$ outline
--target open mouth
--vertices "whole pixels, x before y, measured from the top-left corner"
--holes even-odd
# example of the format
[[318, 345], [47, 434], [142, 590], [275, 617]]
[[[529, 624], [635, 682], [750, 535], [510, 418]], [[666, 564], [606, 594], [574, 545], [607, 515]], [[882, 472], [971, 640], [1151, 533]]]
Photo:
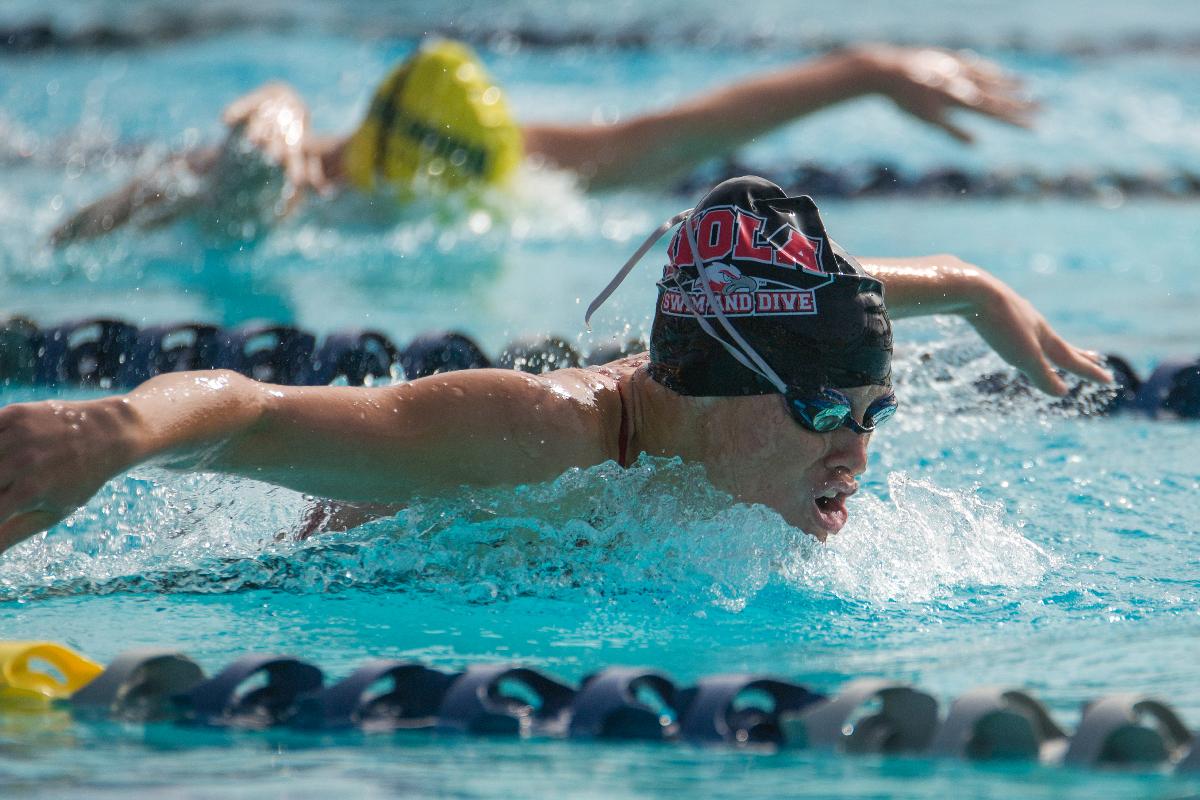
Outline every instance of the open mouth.
[[838, 533], [846, 523], [848, 516], [846, 501], [852, 493], [841, 492], [830, 489], [813, 500], [817, 520], [825, 535], [830, 535]]

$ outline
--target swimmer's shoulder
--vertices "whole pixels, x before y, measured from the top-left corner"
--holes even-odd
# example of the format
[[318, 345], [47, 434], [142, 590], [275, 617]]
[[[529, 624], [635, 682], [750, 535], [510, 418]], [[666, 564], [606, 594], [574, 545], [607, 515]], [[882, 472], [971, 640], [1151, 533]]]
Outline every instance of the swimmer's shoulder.
[[639, 373], [644, 373], [648, 360], [648, 353], [640, 353], [600, 365], [591, 366], [574, 370], [563, 370], [563, 372], [574, 372], [581, 373], [585, 382], [595, 390], [596, 396], [614, 400], [619, 403], [623, 387], [627, 387]]
[[492, 407], [501, 413], [509, 404], [553, 413], [574, 412], [585, 416], [593, 412], [598, 404], [617, 398], [618, 377], [592, 368], [576, 368], [556, 370], [542, 374], [531, 374], [512, 369], [484, 368], [435, 374], [415, 380], [398, 388], [400, 392], [432, 396], [447, 393], [474, 398], [481, 407]]
[[585, 438], [593, 440], [602, 450], [605, 458], [617, 458], [618, 437], [629, 393], [626, 388], [647, 362], [647, 355], [643, 354], [595, 366], [557, 370], [537, 376], [554, 399], [550, 402], [570, 405], [581, 426], [580, 432], [587, 430]]
[[495, 420], [497, 425], [528, 417], [531, 413], [539, 419], [538, 428], [584, 447], [589, 443], [604, 450], [603, 457], [610, 457], [608, 450], [615, 447], [622, 416], [623, 389], [645, 364], [647, 358], [634, 356], [594, 367], [561, 369], [538, 375], [507, 369], [477, 369], [431, 375], [398, 388], [398, 391], [418, 394], [436, 403], [455, 396], [470, 397], [478, 413]]
[[584, 368], [588, 371], [598, 373], [619, 380], [627, 380], [634, 374], [646, 367], [649, 361], [649, 353], [641, 352], [617, 359], [602, 365], [598, 365]]

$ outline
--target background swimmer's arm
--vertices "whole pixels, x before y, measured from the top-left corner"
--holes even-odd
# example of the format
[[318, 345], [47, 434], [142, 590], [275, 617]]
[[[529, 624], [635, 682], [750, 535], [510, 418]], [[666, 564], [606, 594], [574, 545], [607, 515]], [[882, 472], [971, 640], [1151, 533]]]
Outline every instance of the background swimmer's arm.
[[377, 388], [272, 386], [225, 371], [168, 374], [156, 377], [126, 395], [87, 401], [13, 404], [0, 411], [0, 551], [56, 523], [82, 505], [111, 478], [140, 463], [151, 462], [176, 469], [225, 472], [264, 480], [300, 491], [348, 501], [403, 502], [418, 494], [440, 493], [464, 485], [509, 485], [551, 479], [572, 466], [588, 466], [614, 457], [619, 408], [614, 391], [604, 391], [604, 379], [589, 371], [566, 371], [554, 379], [505, 370], [476, 370], [435, 376], [395, 387]]
[[[219, 187], [242, 188], [247, 181], [255, 181], [253, 164], [245, 159], [245, 151], [257, 152], [259, 158], [281, 170], [285, 179], [280, 217], [292, 212], [308, 189], [324, 193], [332, 188], [324, 166], [334, 145], [311, 135], [308, 108], [293, 88], [281, 83], [269, 83], [232, 102], [221, 116], [229, 133], [220, 147], [208, 147], [172, 156], [147, 176], [136, 178], [124, 187], [80, 209], [54, 230], [49, 239], [55, 246], [104, 235], [136, 219], [143, 228], [169, 223], [196, 210]], [[203, 184], [185, 188], [182, 184], [199, 182]], [[208, 200], [223, 203], [220, 196]]]
[[87, 205], [75, 212], [50, 234], [51, 245], [59, 246], [108, 234], [127, 224], [137, 216], [144, 227], [165, 224], [196, 209], [198, 197], [194, 192], [180, 191], [180, 173], [185, 170], [194, 177], [207, 173], [215, 161], [217, 152], [214, 147], [170, 157], [151, 174], [134, 179], [119, 189]]
[[1033, 306], [1010, 287], [981, 268], [950, 255], [900, 259], [862, 259], [865, 268], [884, 283], [887, 306], [893, 318], [934, 314], [953, 314], [964, 317], [1002, 358], [1025, 373], [1038, 389], [1059, 397], [1067, 392], [1067, 386], [1054, 370], [1056, 366], [1086, 379], [1107, 383], [1112, 381], [1112, 376], [1103, 366], [1103, 358], [1100, 354], [1075, 347], [1060, 337]]
[[106, 195], [76, 211], [52, 231], [49, 238], [51, 245], [59, 246], [104, 235], [127, 224], [136, 210], [157, 199], [158, 195], [146, 191], [145, 181], [136, 179], [113, 193]]
[[903, 110], [967, 143], [972, 136], [948, 116], [955, 108], [968, 110], [1025, 128], [1036, 106], [1019, 95], [1020, 84], [992, 63], [976, 57], [938, 50], [867, 45], [749, 79], [659, 113], [652, 113], [607, 126], [532, 125], [524, 127], [526, 151], [560, 167], [574, 169], [598, 184], [643, 183], [668, 179], [706, 159], [721, 156], [794, 119], [842, 101], [874, 93], [889, 97]]

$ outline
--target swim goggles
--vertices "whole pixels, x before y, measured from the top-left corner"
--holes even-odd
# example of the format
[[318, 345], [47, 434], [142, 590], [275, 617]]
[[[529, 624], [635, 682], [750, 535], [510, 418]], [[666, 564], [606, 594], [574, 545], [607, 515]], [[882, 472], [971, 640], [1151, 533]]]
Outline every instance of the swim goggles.
[[841, 391], [826, 388], [816, 398], [802, 396], [794, 389], [789, 389], [785, 394], [786, 406], [793, 419], [803, 427], [815, 433], [830, 433], [844, 426], [861, 435], [869, 434], [893, 416], [899, 404], [894, 393], [890, 392], [871, 403], [864, 414], [862, 424], [853, 418], [851, 399]]

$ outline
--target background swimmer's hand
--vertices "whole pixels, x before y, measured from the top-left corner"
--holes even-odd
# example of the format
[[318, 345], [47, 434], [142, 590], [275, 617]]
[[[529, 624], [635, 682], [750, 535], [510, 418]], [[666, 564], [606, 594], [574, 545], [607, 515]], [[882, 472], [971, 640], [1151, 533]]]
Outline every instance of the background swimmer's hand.
[[972, 134], [952, 121], [949, 113], [957, 109], [969, 110], [1015, 126], [1029, 128], [1038, 105], [1023, 95], [1021, 81], [1003, 70], [995, 63], [968, 52], [958, 53], [932, 48], [908, 48], [885, 45], [860, 46], [851, 52], [863, 67], [869, 82], [881, 93], [889, 97], [902, 109], [921, 120], [940, 128], [961, 142], [973, 142]]
[[325, 175], [320, 157], [309, 148], [310, 130], [309, 111], [301, 98], [291, 87], [281, 83], [269, 83], [231, 103], [223, 112], [222, 119], [232, 133], [260, 150], [270, 162], [282, 168], [292, 191], [291, 204], [295, 204], [307, 189], [326, 194], [331, 188], [331, 183]]
[[5, 550], [34, 534], [52, 527], [89, 500], [108, 480], [132, 465], [130, 430], [134, 420], [133, 411], [117, 397], [99, 400], [79, 402], [51, 401], [8, 405], [0, 410], [0, 551]]

